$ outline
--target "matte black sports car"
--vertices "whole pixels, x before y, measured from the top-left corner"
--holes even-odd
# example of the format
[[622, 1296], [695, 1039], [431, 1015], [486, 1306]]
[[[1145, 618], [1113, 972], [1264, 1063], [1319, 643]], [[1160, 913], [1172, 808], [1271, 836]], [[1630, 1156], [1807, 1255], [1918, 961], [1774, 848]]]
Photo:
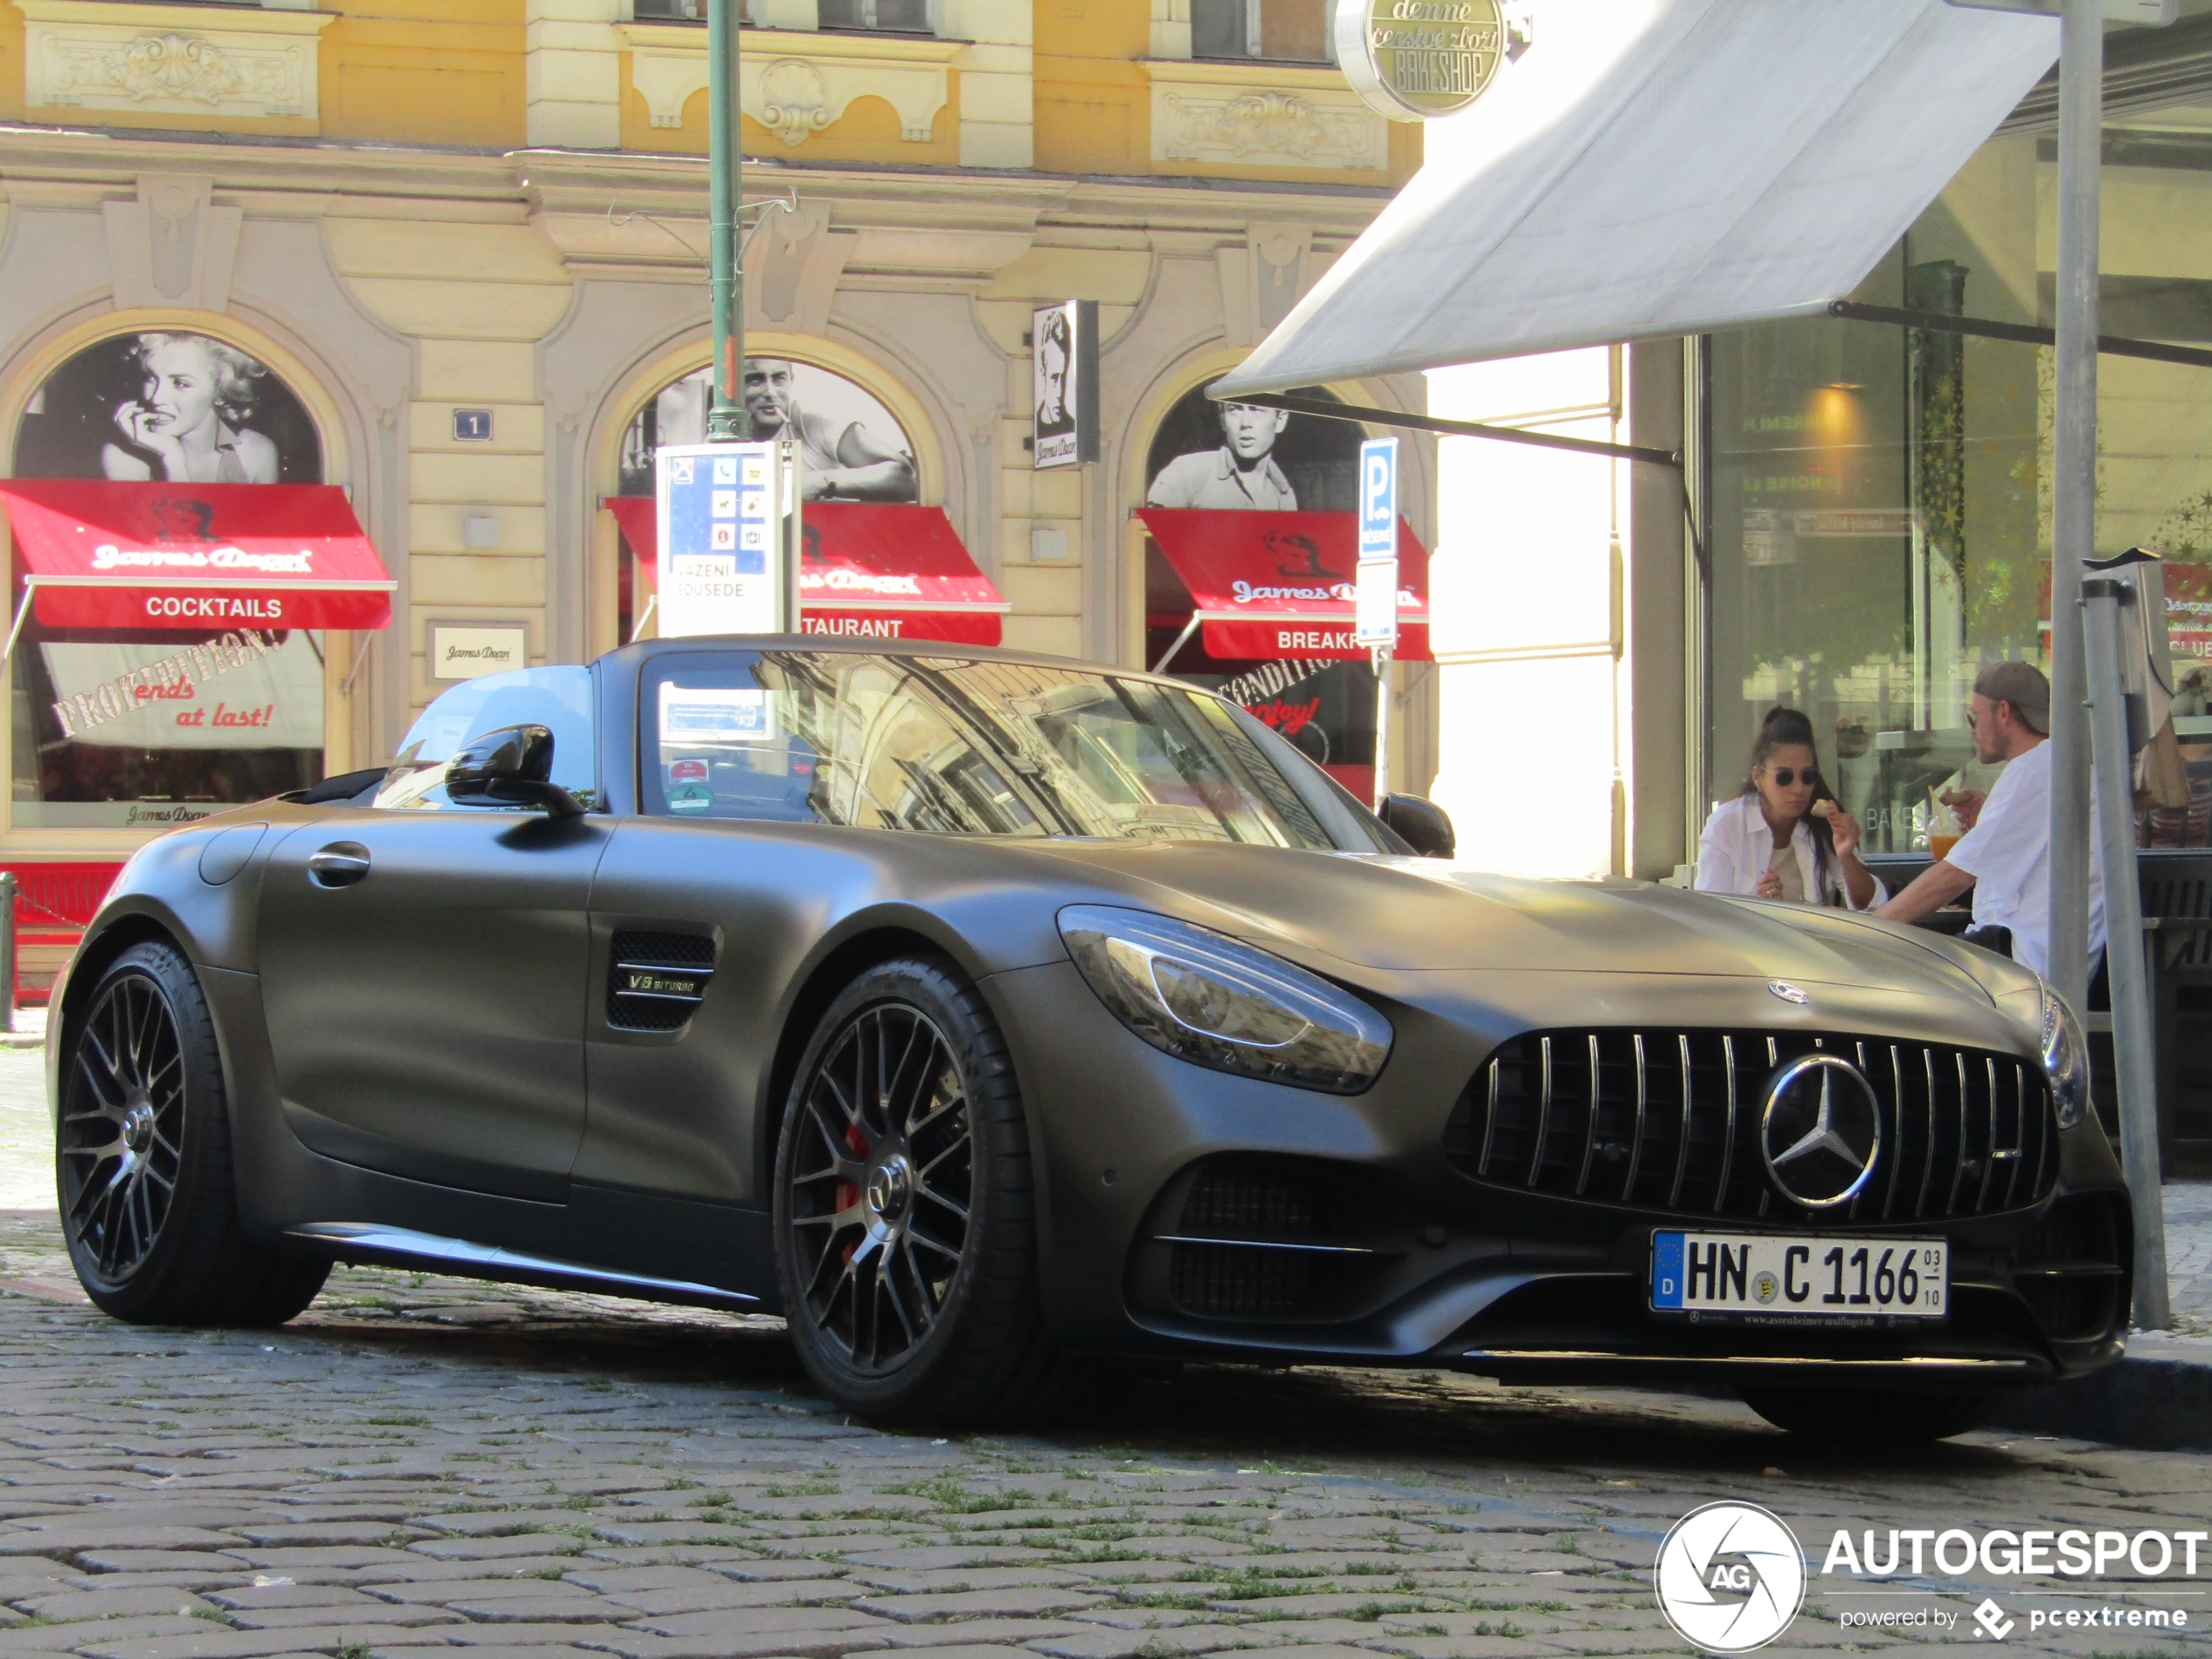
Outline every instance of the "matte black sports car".
[[60, 1199], [76, 1269], [100, 1306], [137, 1321], [278, 1323], [312, 1299], [336, 1259], [783, 1312], [806, 1367], [837, 1402], [886, 1420], [1003, 1420], [1051, 1397], [1083, 1352], [1457, 1367], [1523, 1380], [1687, 1377], [1730, 1381], [1784, 1427], [1839, 1436], [1936, 1436], [1967, 1426], [1995, 1389], [2094, 1367], [2118, 1353], [2129, 1300], [2130, 1212], [2070, 1016], [2033, 974], [1972, 947], [1834, 911], [1711, 898], [1635, 882], [1507, 880], [1448, 862], [1449, 825], [1426, 803], [1396, 799], [1380, 820], [1244, 711], [1168, 679], [1012, 653], [788, 639], [658, 641], [597, 661], [467, 681], [429, 706], [393, 766], [218, 816], [152, 842], [123, 871], [57, 992], [50, 1049]]

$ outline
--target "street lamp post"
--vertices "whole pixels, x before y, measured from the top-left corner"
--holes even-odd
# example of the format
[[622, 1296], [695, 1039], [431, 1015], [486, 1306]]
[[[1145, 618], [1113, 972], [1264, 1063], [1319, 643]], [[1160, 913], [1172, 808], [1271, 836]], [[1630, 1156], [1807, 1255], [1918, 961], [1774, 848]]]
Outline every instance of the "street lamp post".
[[2104, 17], [2101, 0], [2064, 0], [2061, 22], [2054, 368], [2055, 371], [2051, 674], [2050, 981], [2078, 1015], [2085, 1010], [2089, 974], [2087, 937], [2091, 752], [2080, 603], [2083, 562], [2094, 555], [2099, 239]]
[[744, 0], [708, 0], [710, 78], [711, 274], [714, 363], [711, 403], [707, 415], [706, 435], [710, 442], [738, 442], [751, 435], [743, 397], [744, 334], [743, 285], [739, 225], [742, 205], [741, 158], [738, 143], [739, 64], [739, 9]]

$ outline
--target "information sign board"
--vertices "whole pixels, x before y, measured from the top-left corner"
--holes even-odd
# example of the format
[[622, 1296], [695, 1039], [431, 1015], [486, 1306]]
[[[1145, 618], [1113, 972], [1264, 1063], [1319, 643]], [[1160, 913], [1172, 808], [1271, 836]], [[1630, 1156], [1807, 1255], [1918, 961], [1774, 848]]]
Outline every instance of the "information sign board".
[[663, 637], [708, 634], [763, 634], [794, 631], [790, 550], [796, 542], [797, 489], [792, 486], [792, 470], [775, 442], [664, 446], [657, 454], [658, 631]]

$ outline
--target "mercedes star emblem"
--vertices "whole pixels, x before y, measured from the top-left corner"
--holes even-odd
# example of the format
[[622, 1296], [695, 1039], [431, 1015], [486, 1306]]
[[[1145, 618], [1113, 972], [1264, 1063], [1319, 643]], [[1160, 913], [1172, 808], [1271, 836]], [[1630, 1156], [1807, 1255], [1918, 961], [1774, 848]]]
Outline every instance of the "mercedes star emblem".
[[1767, 988], [1773, 995], [1794, 1005], [1805, 1005], [1809, 1000], [1807, 993], [1798, 987], [1785, 981], [1777, 979], [1769, 981]]
[[1874, 1090], [1857, 1067], [1836, 1054], [1812, 1053], [1787, 1062], [1768, 1082], [1760, 1128], [1761, 1147], [1771, 1180], [1781, 1195], [1807, 1209], [1830, 1209], [1855, 1198], [1872, 1177], [1881, 1143], [1881, 1116]]

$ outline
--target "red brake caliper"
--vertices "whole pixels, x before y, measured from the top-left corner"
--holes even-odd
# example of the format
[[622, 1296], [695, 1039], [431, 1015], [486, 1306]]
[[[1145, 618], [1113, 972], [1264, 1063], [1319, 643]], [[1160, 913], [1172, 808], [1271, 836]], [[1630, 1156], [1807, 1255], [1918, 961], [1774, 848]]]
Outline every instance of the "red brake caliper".
[[[860, 1198], [860, 1189], [857, 1182], [840, 1181], [835, 1185], [833, 1196], [834, 1209], [841, 1211], [857, 1205]], [[856, 1125], [848, 1125], [845, 1139], [849, 1148], [854, 1154], [865, 1157], [867, 1151], [866, 1143]], [[845, 1246], [841, 1261], [849, 1265], [857, 1251], [860, 1238], [856, 1237]]]

